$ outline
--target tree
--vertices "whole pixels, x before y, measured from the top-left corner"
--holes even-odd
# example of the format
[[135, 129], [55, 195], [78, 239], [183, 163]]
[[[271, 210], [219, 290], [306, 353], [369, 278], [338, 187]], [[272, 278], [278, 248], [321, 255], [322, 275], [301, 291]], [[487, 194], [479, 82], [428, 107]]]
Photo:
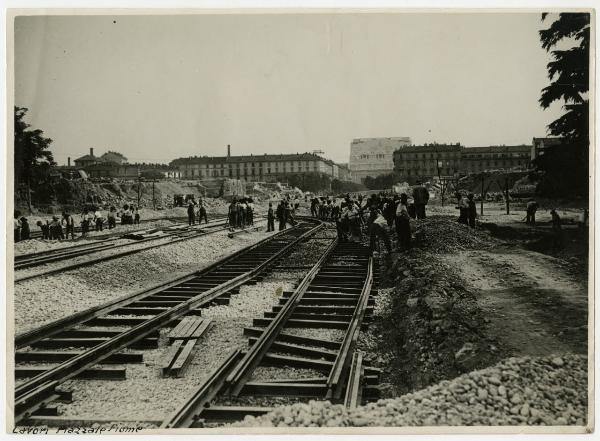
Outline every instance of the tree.
[[30, 125], [23, 120], [28, 110], [28, 108], [14, 107], [14, 158], [15, 190], [20, 184], [26, 186], [27, 192], [27, 201], [30, 209], [31, 207], [31, 191], [47, 182], [52, 166], [56, 165], [52, 153], [49, 149], [52, 140], [43, 136], [43, 131], [39, 129], [29, 130]]
[[[551, 147], [535, 161], [537, 168], [544, 173], [539, 189], [542, 192], [557, 195], [585, 195], [588, 189], [589, 105], [587, 94], [589, 90], [589, 61], [590, 13], [561, 13], [550, 27], [539, 32], [542, 46], [547, 51], [551, 53], [552, 59], [547, 66], [548, 76], [551, 84], [542, 89], [539, 101], [542, 108], [546, 109], [556, 101], [563, 102], [564, 114], [548, 125], [548, 134], [563, 138], [563, 146]], [[572, 47], [557, 49], [558, 45], [564, 46], [571, 43]], [[545, 20], [548, 14], [542, 14], [542, 20]]]

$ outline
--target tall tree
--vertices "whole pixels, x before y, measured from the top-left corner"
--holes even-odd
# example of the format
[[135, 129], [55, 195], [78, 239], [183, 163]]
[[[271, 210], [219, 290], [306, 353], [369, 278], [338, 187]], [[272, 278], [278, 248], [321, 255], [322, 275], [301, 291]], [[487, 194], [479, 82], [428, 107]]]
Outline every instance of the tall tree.
[[[547, 51], [551, 53], [552, 60], [548, 63], [547, 68], [550, 84], [542, 89], [539, 103], [545, 109], [557, 101], [562, 102], [565, 113], [547, 126], [550, 135], [563, 138], [565, 145], [551, 148], [536, 161], [537, 168], [546, 173], [540, 186], [542, 191], [559, 195], [586, 194], [588, 187], [589, 115], [588, 93], [589, 89], [589, 63], [590, 13], [561, 13], [549, 27], [539, 32], [542, 46]], [[542, 20], [546, 19], [549, 14], [542, 14]]]
[[26, 186], [28, 204], [31, 205], [30, 194], [31, 190], [45, 183], [48, 177], [51, 167], [56, 164], [52, 153], [49, 149], [52, 140], [43, 136], [43, 131], [39, 129], [29, 130], [30, 125], [25, 122], [24, 119], [28, 109], [14, 106], [14, 158], [15, 188], [16, 190], [20, 184]]

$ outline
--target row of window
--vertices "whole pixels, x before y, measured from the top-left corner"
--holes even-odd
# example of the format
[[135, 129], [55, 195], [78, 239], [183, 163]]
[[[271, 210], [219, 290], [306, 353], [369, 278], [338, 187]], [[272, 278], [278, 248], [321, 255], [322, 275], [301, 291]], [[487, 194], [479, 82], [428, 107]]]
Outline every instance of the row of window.
[[[509, 163], [506, 161], [487, 161], [485, 162], [480, 162], [464, 168], [463, 171], [481, 170], [492, 167], [500, 167], [504, 168], [519, 167], [525, 167], [529, 163], [526, 161], [520, 161]], [[397, 170], [399, 174], [409, 176], [436, 176], [438, 172], [437, 168], [417, 168], [413, 169], [399, 169]], [[444, 175], [452, 175], [458, 169], [454, 167], [446, 168], [444, 167], [439, 169], [439, 174]]]
[[442, 159], [453, 158], [474, 159], [478, 158], [482, 159], [492, 158], [490, 159], [513, 158], [522, 158], [531, 156], [529, 152], [517, 153], [497, 153], [489, 154], [491, 153], [474, 154], [455, 152], [450, 153], [441, 153], [437, 154], [433, 153], [396, 153], [396, 156], [401, 160], [430, 159]]
[[376, 153], [378, 154], [362, 154], [358, 157], [361, 159], [368, 159], [372, 157], [378, 159], [385, 159], [385, 154], [381, 153]]

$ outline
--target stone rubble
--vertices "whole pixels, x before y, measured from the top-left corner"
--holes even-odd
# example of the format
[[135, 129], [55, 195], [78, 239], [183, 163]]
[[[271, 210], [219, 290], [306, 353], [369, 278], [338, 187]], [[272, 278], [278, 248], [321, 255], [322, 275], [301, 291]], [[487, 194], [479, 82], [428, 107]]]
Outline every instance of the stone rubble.
[[233, 425], [239, 427], [350, 427], [373, 426], [377, 427], [503, 425], [568, 425], [585, 426], [587, 419], [587, 357], [569, 354], [563, 354], [550, 357], [534, 357], [508, 358], [489, 368], [464, 374], [450, 381], [446, 380], [427, 388], [392, 399], [381, 400], [353, 409], [327, 402], [314, 401], [275, 409], [269, 414], [259, 417], [247, 417], [244, 421]]

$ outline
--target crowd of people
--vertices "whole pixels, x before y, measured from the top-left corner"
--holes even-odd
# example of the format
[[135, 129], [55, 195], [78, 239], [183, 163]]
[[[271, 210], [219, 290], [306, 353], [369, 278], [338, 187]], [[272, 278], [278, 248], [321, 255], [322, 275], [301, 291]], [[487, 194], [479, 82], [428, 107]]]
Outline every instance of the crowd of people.
[[228, 224], [230, 231], [234, 231], [236, 228], [243, 229], [254, 225], [254, 203], [252, 197], [244, 197], [238, 198], [234, 197], [231, 201], [228, 210]]
[[[125, 204], [122, 208], [118, 209], [112, 205], [105, 214], [100, 208], [93, 207], [84, 209], [79, 218], [81, 237], [85, 237], [92, 229], [95, 231], [103, 231], [106, 223], [108, 229], [112, 229], [116, 227], [118, 222], [123, 225], [140, 223], [140, 215], [137, 207], [133, 205]], [[45, 221], [39, 220], [35, 223], [40, 230], [42, 240], [59, 240], [70, 239], [75, 239], [75, 230], [76, 222], [74, 216], [65, 210], [61, 215], [54, 215]], [[14, 216], [14, 241], [17, 242], [31, 239], [31, 231], [30, 226], [26, 217], [21, 215], [20, 211], [15, 211]]]

